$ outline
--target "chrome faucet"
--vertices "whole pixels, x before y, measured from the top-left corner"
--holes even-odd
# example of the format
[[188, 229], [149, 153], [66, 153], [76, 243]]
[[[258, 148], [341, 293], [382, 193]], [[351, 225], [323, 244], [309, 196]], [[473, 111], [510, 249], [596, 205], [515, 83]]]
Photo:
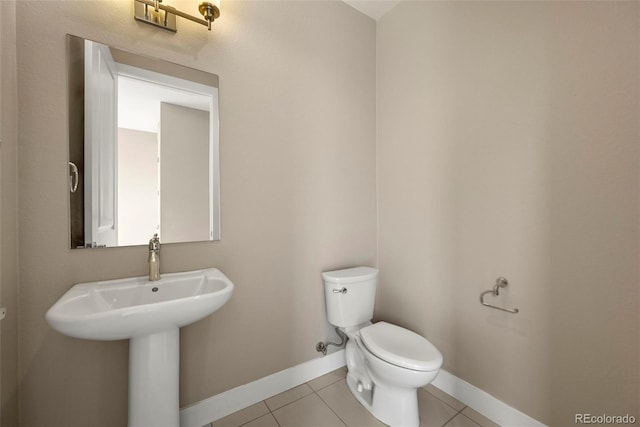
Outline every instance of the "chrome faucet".
[[157, 233], [156, 232], [149, 242], [149, 256], [148, 260], [149, 266], [149, 281], [156, 281], [160, 280], [160, 259], [159, 255], [160, 247], [160, 241]]

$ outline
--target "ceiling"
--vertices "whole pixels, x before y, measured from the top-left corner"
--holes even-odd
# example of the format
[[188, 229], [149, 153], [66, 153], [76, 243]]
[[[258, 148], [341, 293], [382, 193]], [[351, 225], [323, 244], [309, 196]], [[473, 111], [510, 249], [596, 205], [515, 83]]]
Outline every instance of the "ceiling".
[[397, 5], [401, 0], [343, 0], [343, 1], [361, 12], [377, 21], [380, 18], [387, 12]]

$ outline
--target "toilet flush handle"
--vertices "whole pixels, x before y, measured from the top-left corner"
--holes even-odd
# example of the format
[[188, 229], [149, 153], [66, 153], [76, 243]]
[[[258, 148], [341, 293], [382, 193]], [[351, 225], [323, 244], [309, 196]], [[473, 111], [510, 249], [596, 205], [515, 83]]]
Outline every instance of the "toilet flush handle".
[[346, 294], [348, 290], [347, 289], [346, 287], [342, 287], [341, 289], [333, 289], [332, 291], [333, 293], [337, 293]]

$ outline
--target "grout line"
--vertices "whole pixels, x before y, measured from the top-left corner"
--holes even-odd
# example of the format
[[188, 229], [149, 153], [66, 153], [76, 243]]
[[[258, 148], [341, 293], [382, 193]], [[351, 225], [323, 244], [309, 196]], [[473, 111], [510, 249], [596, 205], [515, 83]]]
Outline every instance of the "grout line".
[[[273, 412], [268, 405], [267, 406], [266, 400], [261, 401], [264, 403], [267, 408], [269, 412], [269, 413], [275, 421], [278, 426], [278, 427], [282, 427], [281, 426], [279, 422], [273, 413]], [[278, 409], [280, 409], [279, 407]]]
[[467, 407], [465, 406], [444, 423], [442, 427], [444, 427], [449, 423], [455, 418], [462, 413], [462, 411]]
[[[277, 411], [298, 401], [309, 396], [315, 392], [312, 389], [312, 393], [307, 394], [296, 399], [282, 406], [277, 408], [272, 411], [269, 406], [267, 404], [267, 406], [272, 414], [273, 412], [273, 411]], [[266, 406], [266, 402], [265, 400], [265, 404]]]
[[[307, 385], [312, 392], [296, 399], [288, 403], [273, 410], [269, 406], [266, 401], [266, 399], [262, 401], [268, 409], [268, 413], [272, 415], [279, 427], [281, 426], [275, 416], [274, 412], [298, 401], [315, 393], [325, 405], [335, 413], [329, 406], [317, 393], [308, 383], [302, 383]], [[338, 382], [344, 378], [338, 378], [337, 380], [317, 390], [320, 391]], [[263, 414], [259, 416], [244, 423], [239, 425], [238, 427], [241, 427], [267, 414]], [[346, 425], [346, 423], [336, 414], [341, 421]], [[213, 427], [213, 423], [210, 423], [211, 427]]]
[[279, 422], [275, 416], [271, 411], [270, 413], [272, 417], [275, 421], [278, 426], [278, 427], [282, 427], [281, 426]]
[[315, 391], [314, 392], [318, 397], [325, 405], [325, 406], [329, 408], [343, 424], [347, 427], [349, 427], [347, 423], [340, 417], [326, 401]]
[[[425, 392], [431, 396], [437, 399], [441, 402], [453, 409], [456, 410], [458, 410], [457, 409], [436, 395], [421, 387], [421, 388], [418, 389], [421, 390]], [[466, 408], [467, 407], [465, 404], [464, 407], [458, 412], [460, 412]], [[453, 396], [446, 394], [454, 399], [455, 399]]]
[[[254, 421], [259, 418], [264, 416], [268, 414], [272, 414], [268, 406], [267, 406], [265, 401], [262, 401], [268, 409], [269, 412], [258, 416], [243, 423], [237, 426], [240, 427], [244, 426]], [[213, 423], [212, 422], [212, 427], [213, 427]], [[238, 411], [239, 412], [243, 410]]]
[[333, 382], [322, 387], [317, 390], [314, 390], [307, 382], [306, 384], [315, 392], [320, 391], [346, 378], [346, 376], [343, 378], [339, 378]]
[[[260, 415], [241, 424], [238, 424], [237, 427], [241, 427], [246, 425], [268, 414], [271, 414], [275, 420], [275, 417], [267, 404], [265, 400], [256, 403], [256, 404], [261, 403], [263, 403], [268, 410], [268, 412]], [[214, 427], [214, 422], [211, 422], [209, 427]], [[245, 408], [242, 409], [230, 415], [243, 411]], [[277, 419], [276, 422], [277, 424]]]
[[[338, 378], [334, 381], [325, 385], [317, 390], [318, 391], [314, 390], [308, 382], [302, 384], [307, 386], [311, 392], [273, 410], [269, 406], [266, 401], [267, 399], [261, 401], [267, 408], [268, 412], [260, 415], [241, 424], [237, 425], [237, 427], [241, 427], [246, 425], [265, 415], [270, 414], [275, 420], [279, 427], [281, 427], [274, 413], [276, 411], [287, 406], [296, 402], [312, 394], [316, 394], [318, 397], [341, 421], [346, 427], [346, 424], [333, 410], [317, 393], [317, 392], [335, 384], [345, 378]], [[214, 422], [210, 422], [207, 427], [213, 427]]]

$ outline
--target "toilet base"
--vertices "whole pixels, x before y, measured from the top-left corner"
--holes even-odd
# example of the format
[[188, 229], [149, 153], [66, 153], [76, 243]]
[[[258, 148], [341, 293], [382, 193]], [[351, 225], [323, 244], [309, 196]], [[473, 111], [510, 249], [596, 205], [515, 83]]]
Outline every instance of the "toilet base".
[[367, 390], [358, 393], [358, 386], [356, 378], [352, 375], [347, 374], [347, 383], [350, 390], [354, 396], [375, 418], [392, 427], [419, 427], [419, 416], [417, 394], [417, 389], [411, 388], [401, 388], [378, 384], [374, 384], [372, 392], [372, 404], [368, 403], [366, 397]]

